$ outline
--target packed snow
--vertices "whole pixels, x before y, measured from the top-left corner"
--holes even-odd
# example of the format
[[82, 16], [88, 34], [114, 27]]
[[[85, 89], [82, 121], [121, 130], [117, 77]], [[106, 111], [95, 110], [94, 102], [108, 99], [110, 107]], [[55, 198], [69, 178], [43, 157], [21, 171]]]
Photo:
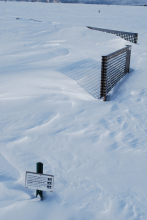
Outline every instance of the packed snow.
[[[147, 14], [147, 7], [93, 5], [75, 4], [52, 4], [17, 2], [0, 2], [0, 118], [0, 220], [49, 220], [143, 220], [147, 219], [147, 90], [147, 30], [146, 26]], [[79, 73], [90, 77], [86, 80], [98, 83], [102, 55], [106, 55], [124, 47], [127, 45], [132, 45], [130, 73], [125, 76], [109, 94], [110, 101], [105, 102], [101, 99], [95, 99], [92, 85], [89, 91], [85, 85], [79, 82]], [[35, 196], [35, 190], [25, 188], [25, 171], [36, 172], [36, 162], [42, 162], [44, 166], [44, 173], [54, 175], [54, 192], [45, 192], [43, 201], [38, 200]], [[88, 29], [87, 26], [139, 33], [138, 44], [134, 44], [114, 35]]]

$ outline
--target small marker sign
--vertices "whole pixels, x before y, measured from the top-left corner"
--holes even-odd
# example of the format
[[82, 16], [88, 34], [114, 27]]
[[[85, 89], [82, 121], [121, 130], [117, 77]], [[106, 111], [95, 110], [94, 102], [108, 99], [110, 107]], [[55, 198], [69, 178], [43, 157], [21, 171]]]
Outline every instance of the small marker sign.
[[26, 171], [26, 173], [25, 184], [26, 188], [31, 188], [36, 190], [47, 191], [53, 192], [54, 178], [54, 176], [53, 175], [49, 175], [45, 174], [37, 173]]

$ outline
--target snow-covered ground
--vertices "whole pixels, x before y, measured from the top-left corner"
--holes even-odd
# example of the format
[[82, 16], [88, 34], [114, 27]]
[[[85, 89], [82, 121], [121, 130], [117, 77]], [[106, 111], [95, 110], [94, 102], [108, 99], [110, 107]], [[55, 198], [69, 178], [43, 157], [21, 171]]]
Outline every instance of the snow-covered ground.
[[[65, 4], [51, 4], [18, 2], [0, 2], [0, 220], [7, 220], [50, 220], [134, 220], [147, 220], [147, 90], [147, 30], [146, 26], [147, 16], [147, 7], [112, 6]], [[128, 44], [132, 46], [131, 71], [113, 90], [110, 95], [110, 101], [106, 102], [96, 99], [92, 95], [79, 85], [78, 79], [80, 67], [83, 74], [95, 74], [97, 68], [99, 73], [101, 57], [121, 48]], [[25, 171], [36, 172], [36, 165], [39, 161], [44, 163], [44, 173], [55, 175], [54, 193], [46, 193], [43, 201], [36, 200], [34, 190], [25, 188]], [[139, 40], [137, 46], [114, 35], [87, 29], [85, 26], [91, 26], [139, 33]], [[73, 70], [74, 78], [69, 76]]]

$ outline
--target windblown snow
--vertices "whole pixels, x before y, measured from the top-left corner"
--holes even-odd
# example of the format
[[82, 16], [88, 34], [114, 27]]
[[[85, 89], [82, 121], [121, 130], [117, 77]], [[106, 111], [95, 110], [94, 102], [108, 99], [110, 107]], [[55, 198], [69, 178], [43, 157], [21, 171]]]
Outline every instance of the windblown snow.
[[[147, 7], [93, 5], [73, 4], [52, 4], [17, 2], [0, 2], [0, 135], [0, 220], [50, 220], [143, 220], [147, 219], [147, 90], [147, 30], [146, 26], [147, 14]], [[126, 45], [132, 45], [130, 73], [120, 81], [110, 94], [110, 101], [104, 102], [99, 99], [94, 98], [94, 90], [91, 84], [99, 81], [98, 75], [101, 65], [101, 57], [124, 47]], [[44, 173], [54, 175], [54, 193], [46, 192], [43, 201], [38, 201], [35, 197], [35, 190], [25, 188], [25, 171], [36, 172], [36, 162], [42, 162], [44, 166]], [[134, 32], [140, 34], [138, 44], [131, 43], [117, 36], [87, 29], [86, 26], [96, 27], [115, 30]], [[89, 90], [78, 81], [85, 76], [91, 86]]]

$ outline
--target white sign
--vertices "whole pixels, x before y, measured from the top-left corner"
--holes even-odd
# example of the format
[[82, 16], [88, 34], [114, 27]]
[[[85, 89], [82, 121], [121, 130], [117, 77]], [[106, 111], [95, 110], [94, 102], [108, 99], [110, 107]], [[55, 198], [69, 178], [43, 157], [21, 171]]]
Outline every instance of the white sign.
[[54, 180], [54, 176], [52, 175], [43, 174], [31, 172], [26, 171], [26, 173], [25, 184], [26, 188], [30, 188], [43, 191], [48, 191], [52, 192], [53, 190]]

